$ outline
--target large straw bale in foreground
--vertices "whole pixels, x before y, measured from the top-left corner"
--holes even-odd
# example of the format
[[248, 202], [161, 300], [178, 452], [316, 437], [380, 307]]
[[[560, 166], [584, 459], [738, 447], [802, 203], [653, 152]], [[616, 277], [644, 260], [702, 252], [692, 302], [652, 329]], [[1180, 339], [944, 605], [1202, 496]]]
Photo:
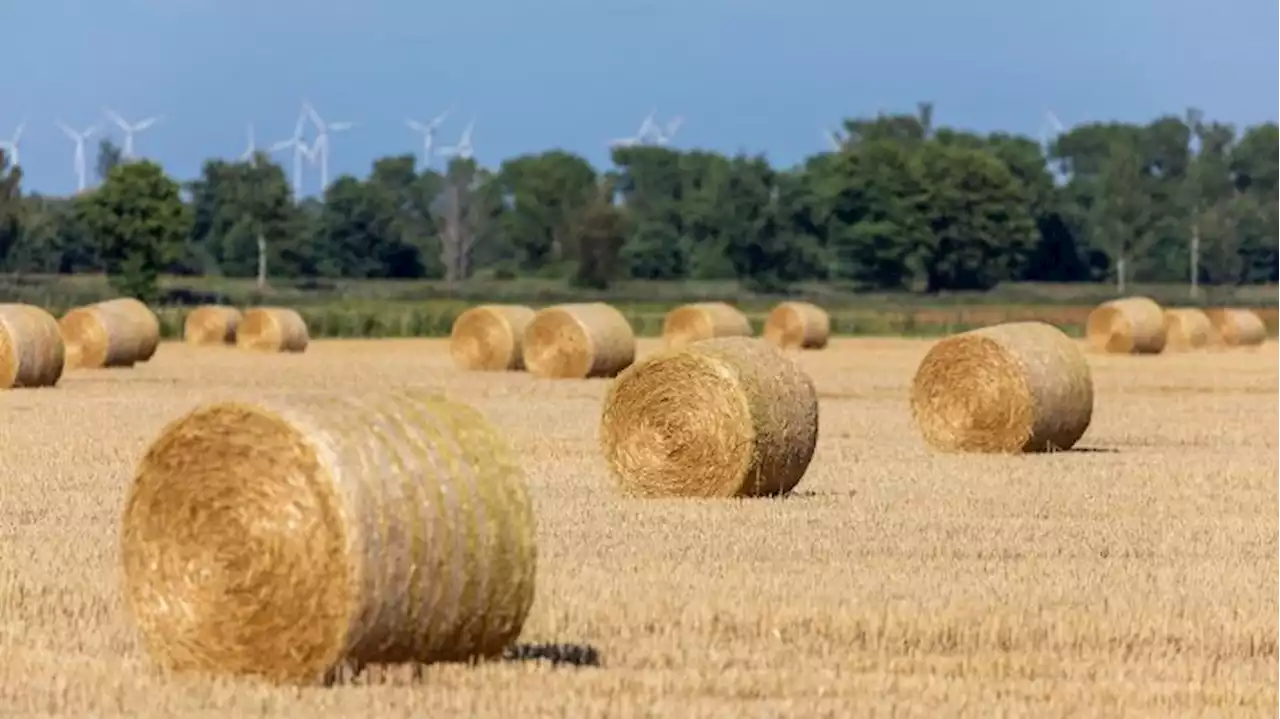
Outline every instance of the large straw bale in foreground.
[[57, 384], [63, 372], [65, 359], [65, 348], [58, 321], [42, 308], [24, 304], [0, 304], [0, 389], [39, 387], [51, 387]]
[[526, 329], [522, 342], [524, 366], [529, 373], [542, 378], [571, 378], [612, 377], [633, 363], [635, 356], [635, 337], [630, 324], [618, 310], [605, 303], [581, 303], [552, 306], [538, 311]]
[[1219, 308], [1210, 310], [1206, 313], [1213, 328], [1215, 340], [1227, 346], [1254, 346], [1263, 344], [1267, 337], [1266, 326], [1257, 314], [1247, 309]]
[[763, 333], [764, 340], [784, 349], [821, 349], [827, 346], [830, 333], [830, 319], [826, 311], [814, 304], [803, 302], [782, 302], [771, 311], [766, 320]]
[[521, 471], [496, 431], [472, 408], [434, 396], [404, 390], [359, 398], [307, 393], [278, 403], [223, 402], [200, 407], [166, 427], [142, 458], [123, 513], [121, 551], [128, 605], [154, 660], [170, 670], [260, 676], [277, 682], [306, 683], [321, 679], [342, 665], [445, 661], [497, 655], [519, 635], [534, 596], [536, 554], [533, 511]]
[[455, 319], [451, 332], [450, 352], [456, 367], [466, 370], [502, 371], [524, 369], [522, 346], [523, 334], [535, 315], [535, 311], [524, 305], [478, 305], [465, 311]]
[[119, 298], [73, 309], [63, 316], [59, 322], [62, 335], [71, 355], [76, 358], [76, 364], [67, 366], [89, 368], [128, 367], [151, 358], [157, 349], [159, 341], [159, 322], [157, 317], [144, 303], [132, 298]]
[[664, 318], [663, 335], [664, 344], [668, 347], [679, 347], [693, 342], [720, 337], [742, 336], [747, 337], [752, 336], [752, 327], [746, 315], [731, 305], [721, 302], [709, 302], [683, 305], [668, 312]]
[[917, 369], [910, 392], [913, 417], [927, 444], [940, 451], [1002, 453], [1037, 452], [1070, 449], [1090, 425], [1093, 407], [1093, 385], [1089, 365], [1076, 343], [1058, 328], [1042, 322], [1020, 322], [1000, 325], [953, 335], [934, 344]]
[[184, 339], [189, 344], [200, 346], [234, 344], [236, 340], [237, 329], [242, 319], [240, 311], [233, 307], [217, 305], [205, 305], [197, 308], [187, 315], [184, 324]]
[[1213, 332], [1212, 324], [1205, 312], [1197, 308], [1175, 308], [1166, 310], [1164, 314], [1165, 346], [1165, 351], [1183, 351], [1201, 348], [1208, 344]]
[[600, 433], [601, 448], [618, 484], [626, 494], [654, 497], [743, 497], [787, 494], [798, 484], [812, 459], [818, 435], [818, 407], [815, 389], [809, 377], [779, 349], [755, 338], [732, 337], [707, 340], [658, 352], [620, 374], [609, 389], [604, 403]]
[[1164, 350], [1166, 340], [1164, 314], [1162, 309], [1155, 301], [1145, 297], [1131, 297], [1106, 302], [1095, 308], [1089, 315], [1087, 321], [1087, 337], [1090, 344], [1099, 351], [1118, 354], [1158, 354]]
[[269, 352], [304, 352], [309, 344], [309, 332], [305, 322], [299, 313], [292, 309], [279, 307], [257, 307], [248, 310], [244, 313], [236, 333], [236, 343], [239, 348]]

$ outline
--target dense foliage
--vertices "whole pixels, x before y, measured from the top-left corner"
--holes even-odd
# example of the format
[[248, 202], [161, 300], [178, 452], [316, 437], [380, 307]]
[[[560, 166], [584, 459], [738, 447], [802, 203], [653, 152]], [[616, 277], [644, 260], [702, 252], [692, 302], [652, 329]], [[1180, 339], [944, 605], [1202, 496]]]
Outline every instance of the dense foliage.
[[152, 162], [122, 162], [109, 144], [100, 154], [101, 185], [76, 198], [22, 194], [20, 168], [0, 168], [0, 269], [13, 272], [75, 272], [97, 270], [138, 277], [118, 286], [145, 295], [157, 272], [254, 277], [440, 278], [560, 276], [597, 289], [618, 278], [737, 279], [752, 290], [783, 290], [798, 281], [823, 280], [848, 287], [926, 291], [990, 288], [1005, 281], [1188, 281], [1194, 268], [1199, 283], [1228, 285], [1277, 281], [1277, 125], [1271, 122], [1242, 130], [1190, 113], [1137, 125], [1111, 122], [1078, 126], [1056, 137], [1047, 148], [1031, 138], [1002, 133], [982, 135], [933, 125], [927, 104], [918, 113], [846, 121], [841, 150], [816, 154], [794, 169], [774, 168], [764, 157], [645, 146], [617, 148], [611, 169], [601, 172], [573, 153], [557, 150], [511, 158], [492, 170], [455, 157], [444, 172], [419, 170], [412, 155], [379, 158], [367, 178], [338, 177], [319, 198], [295, 202], [284, 170], [261, 154], [250, 163], [211, 159], [182, 191]]

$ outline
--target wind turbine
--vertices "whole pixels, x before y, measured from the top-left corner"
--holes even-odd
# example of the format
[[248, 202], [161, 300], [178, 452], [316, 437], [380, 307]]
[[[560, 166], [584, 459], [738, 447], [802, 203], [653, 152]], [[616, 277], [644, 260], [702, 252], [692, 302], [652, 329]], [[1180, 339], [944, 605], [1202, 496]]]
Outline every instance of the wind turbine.
[[296, 123], [294, 133], [290, 138], [277, 142], [269, 148], [272, 153], [282, 150], [292, 148], [294, 152], [293, 163], [293, 180], [295, 201], [300, 201], [302, 196], [302, 162], [304, 155], [314, 161], [314, 148], [309, 148], [302, 138], [306, 116], [304, 112], [299, 117]]
[[643, 120], [639, 128], [634, 136], [614, 139], [607, 143], [611, 146], [618, 147], [630, 147], [642, 144], [656, 136], [661, 137], [661, 130], [655, 123], [656, 109], [650, 112]]
[[464, 159], [470, 159], [473, 155], [473, 148], [471, 138], [475, 121], [473, 118], [465, 128], [460, 139], [456, 145], [442, 148], [437, 153], [442, 156], [455, 156]]
[[153, 116], [145, 119], [135, 124], [130, 124], [120, 115], [110, 108], [104, 108], [105, 114], [124, 132], [124, 140], [122, 150], [123, 157], [131, 160], [134, 156], [133, 149], [134, 135], [148, 129], [161, 119], [161, 116]]
[[78, 179], [77, 192], [83, 192], [87, 185], [87, 174], [86, 159], [84, 141], [97, 132], [99, 128], [95, 126], [91, 126], [78, 133], [59, 119], [56, 123], [59, 127], [75, 144], [73, 164]]
[[256, 150], [256, 145], [254, 124], [251, 122], [247, 124], [247, 138], [248, 142], [247, 147], [240, 157], [241, 161], [251, 161], [255, 158]]
[[424, 167], [430, 167], [435, 134], [440, 126], [449, 114], [449, 110], [446, 110], [426, 124], [412, 119], [407, 119], [406, 124], [412, 130], [423, 134], [423, 143], [422, 160]]
[[838, 132], [826, 128], [823, 132], [823, 136], [829, 144], [832, 152], [838, 152], [843, 149], [844, 144], [844, 140]]
[[673, 139], [683, 123], [683, 117], [677, 116], [668, 122], [664, 128], [659, 128], [655, 127], [654, 131], [656, 136], [655, 141], [657, 145], [665, 146]]
[[11, 139], [6, 141], [0, 141], [0, 149], [9, 160], [8, 165], [12, 167], [20, 164], [20, 157], [19, 146], [20, 140], [25, 128], [26, 120], [24, 119], [17, 127]]
[[321, 179], [320, 184], [321, 192], [328, 186], [329, 134], [350, 130], [355, 127], [357, 123], [350, 121], [332, 122], [326, 123], [310, 103], [304, 101], [303, 108], [317, 130], [317, 137], [310, 150], [318, 155]]

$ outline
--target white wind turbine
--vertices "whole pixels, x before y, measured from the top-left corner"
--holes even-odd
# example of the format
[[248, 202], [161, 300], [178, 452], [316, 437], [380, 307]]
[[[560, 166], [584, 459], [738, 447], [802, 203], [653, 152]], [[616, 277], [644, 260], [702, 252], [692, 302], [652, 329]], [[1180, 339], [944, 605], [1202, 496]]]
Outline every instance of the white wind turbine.
[[77, 190], [82, 193], [87, 187], [87, 176], [86, 157], [84, 144], [87, 139], [98, 131], [98, 126], [91, 126], [78, 133], [59, 119], [56, 123], [59, 127], [75, 144], [73, 164], [77, 179]]
[[294, 133], [290, 138], [277, 142], [271, 146], [269, 151], [273, 153], [292, 148], [294, 153], [293, 162], [293, 180], [295, 201], [300, 201], [302, 196], [302, 161], [305, 156], [313, 161], [315, 157], [315, 150], [307, 145], [302, 138], [306, 117], [305, 113], [300, 115], [296, 123]]
[[665, 146], [673, 139], [683, 123], [683, 117], [678, 116], [667, 122], [665, 128], [654, 126], [655, 144], [661, 146]]
[[[322, 192], [328, 186], [328, 168], [330, 144], [329, 137], [330, 133], [336, 133], [349, 130], [355, 127], [358, 123], [350, 121], [331, 122], [326, 123], [309, 102], [304, 102], [303, 108], [317, 130], [317, 136], [310, 150], [318, 157], [320, 169], [320, 188]], [[313, 156], [312, 161], [316, 161]]]
[[407, 119], [406, 124], [410, 129], [423, 135], [423, 141], [422, 160], [424, 167], [430, 167], [435, 135], [438, 129], [449, 114], [449, 110], [446, 110], [426, 124], [412, 119]]
[[644, 143], [647, 140], [651, 139], [656, 133], [660, 134], [660, 130], [656, 124], [654, 119], [657, 111], [653, 110], [644, 118], [635, 136], [614, 139], [607, 143], [611, 146], [618, 147], [629, 147]]
[[145, 119], [135, 124], [130, 124], [120, 115], [110, 108], [104, 108], [104, 113], [124, 132], [124, 140], [122, 148], [123, 158], [130, 159], [134, 157], [134, 135], [148, 129], [161, 119], [161, 116], [153, 116]]
[[0, 140], [0, 152], [3, 152], [8, 160], [8, 165], [12, 167], [20, 165], [20, 151], [19, 144], [25, 128], [26, 121], [25, 119], [19, 123], [11, 140]]
[[470, 159], [473, 155], [473, 149], [471, 137], [475, 122], [473, 118], [465, 128], [460, 139], [456, 145], [441, 148], [438, 152], [439, 155], [449, 157], [455, 156], [464, 159]]
[[248, 142], [247, 147], [240, 157], [241, 161], [249, 161], [253, 160], [257, 151], [254, 126], [252, 122], [247, 124], [247, 138]]

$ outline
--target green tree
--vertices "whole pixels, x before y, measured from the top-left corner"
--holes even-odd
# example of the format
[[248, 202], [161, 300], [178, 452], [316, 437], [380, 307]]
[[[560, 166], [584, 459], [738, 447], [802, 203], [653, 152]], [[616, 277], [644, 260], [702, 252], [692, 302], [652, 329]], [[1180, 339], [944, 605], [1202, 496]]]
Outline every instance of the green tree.
[[563, 261], [570, 248], [574, 222], [587, 204], [595, 200], [597, 175], [593, 167], [581, 157], [564, 151], [555, 150], [534, 155], [525, 155], [503, 162], [497, 176], [509, 210], [503, 214], [503, 230], [517, 253], [517, 264], [526, 271], [536, 271], [549, 264]]

